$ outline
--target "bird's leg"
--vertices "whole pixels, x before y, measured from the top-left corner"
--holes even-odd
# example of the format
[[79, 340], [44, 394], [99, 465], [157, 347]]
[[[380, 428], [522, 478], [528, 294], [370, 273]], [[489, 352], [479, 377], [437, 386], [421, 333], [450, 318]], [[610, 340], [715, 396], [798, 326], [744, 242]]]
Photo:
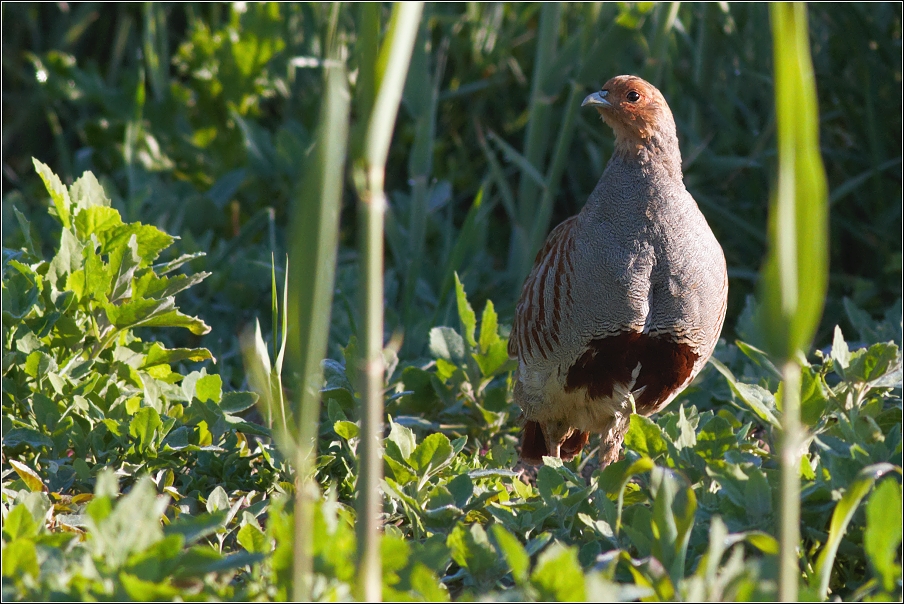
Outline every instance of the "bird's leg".
[[552, 421], [541, 425], [545, 440], [549, 456], [559, 458], [561, 457], [561, 446], [573, 432], [573, 429], [565, 423], [557, 421]]
[[601, 434], [601, 440], [599, 450], [600, 469], [604, 468], [610, 464], [616, 462], [620, 457], [622, 445], [627, 428], [629, 415], [620, 413], [612, 417], [606, 427]]

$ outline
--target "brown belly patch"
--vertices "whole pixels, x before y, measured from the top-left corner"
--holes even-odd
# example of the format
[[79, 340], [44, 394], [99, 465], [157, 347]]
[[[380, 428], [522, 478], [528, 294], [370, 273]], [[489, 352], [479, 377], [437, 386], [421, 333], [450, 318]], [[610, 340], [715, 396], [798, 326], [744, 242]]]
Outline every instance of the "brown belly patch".
[[691, 377], [694, 365], [699, 357], [688, 345], [676, 342], [667, 336], [652, 336], [636, 332], [626, 332], [615, 336], [591, 340], [585, 351], [569, 369], [566, 378], [565, 391], [570, 392], [585, 387], [589, 397], [595, 399], [612, 397], [615, 384], [630, 384], [634, 370], [640, 363], [640, 370], [632, 390], [644, 389], [635, 399], [637, 412], [646, 415], [654, 412], [658, 405], [684, 384]]

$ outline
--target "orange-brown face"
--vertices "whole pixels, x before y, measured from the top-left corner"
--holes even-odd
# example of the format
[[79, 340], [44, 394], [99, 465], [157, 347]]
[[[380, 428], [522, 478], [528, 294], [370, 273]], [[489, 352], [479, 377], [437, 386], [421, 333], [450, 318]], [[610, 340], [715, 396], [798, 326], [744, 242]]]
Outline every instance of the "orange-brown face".
[[671, 115], [664, 97], [655, 87], [639, 77], [623, 75], [612, 78], [604, 84], [601, 90], [586, 97], [581, 106], [590, 105], [597, 109], [603, 118], [616, 132], [630, 138], [648, 139], [665, 124], [661, 123], [665, 119], [671, 119]]

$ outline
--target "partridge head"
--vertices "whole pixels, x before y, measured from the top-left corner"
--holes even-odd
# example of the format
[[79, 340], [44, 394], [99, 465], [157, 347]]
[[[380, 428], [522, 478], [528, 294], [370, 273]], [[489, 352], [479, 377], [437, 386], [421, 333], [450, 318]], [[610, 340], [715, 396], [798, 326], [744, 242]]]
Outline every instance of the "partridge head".
[[525, 421], [520, 456], [529, 463], [538, 463], [547, 455], [571, 460], [588, 442], [590, 433], [601, 434], [600, 461], [603, 466], [618, 459], [631, 412], [649, 415], [665, 407], [690, 383], [711, 356], [725, 319], [728, 281], [723, 251], [699, 209], [684, 185], [675, 123], [665, 98], [654, 86], [636, 76], [616, 76], [581, 104], [595, 108], [615, 135], [615, 150], [602, 176], [580, 213], [557, 226], [547, 238], [523, 287], [509, 343], [509, 355], [519, 361], [514, 394]]

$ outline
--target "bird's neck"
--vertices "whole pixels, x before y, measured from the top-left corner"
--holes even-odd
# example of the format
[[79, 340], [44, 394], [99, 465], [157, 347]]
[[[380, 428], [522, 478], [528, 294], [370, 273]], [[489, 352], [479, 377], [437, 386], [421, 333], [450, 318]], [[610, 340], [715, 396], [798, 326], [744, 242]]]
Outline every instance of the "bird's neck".
[[600, 220], [611, 223], [640, 224], [660, 216], [676, 211], [683, 212], [689, 196], [685, 195], [680, 154], [677, 149], [677, 139], [671, 145], [653, 140], [652, 144], [627, 146], [616, 144], [615, 151], [585, 208], [586, 218], [592, 221]]
[[617, 131], [614, 151], [610, 163], [618, 162], [629, 168], [633, 165], [645, 173], [654, 173], [658, 176], [672, 179], [677, 182], [681, 182], [683, 178], [681, 167], [681, 157], [677, 137], [674, 132], [665, 132], [653, 131], [646, 139]]

